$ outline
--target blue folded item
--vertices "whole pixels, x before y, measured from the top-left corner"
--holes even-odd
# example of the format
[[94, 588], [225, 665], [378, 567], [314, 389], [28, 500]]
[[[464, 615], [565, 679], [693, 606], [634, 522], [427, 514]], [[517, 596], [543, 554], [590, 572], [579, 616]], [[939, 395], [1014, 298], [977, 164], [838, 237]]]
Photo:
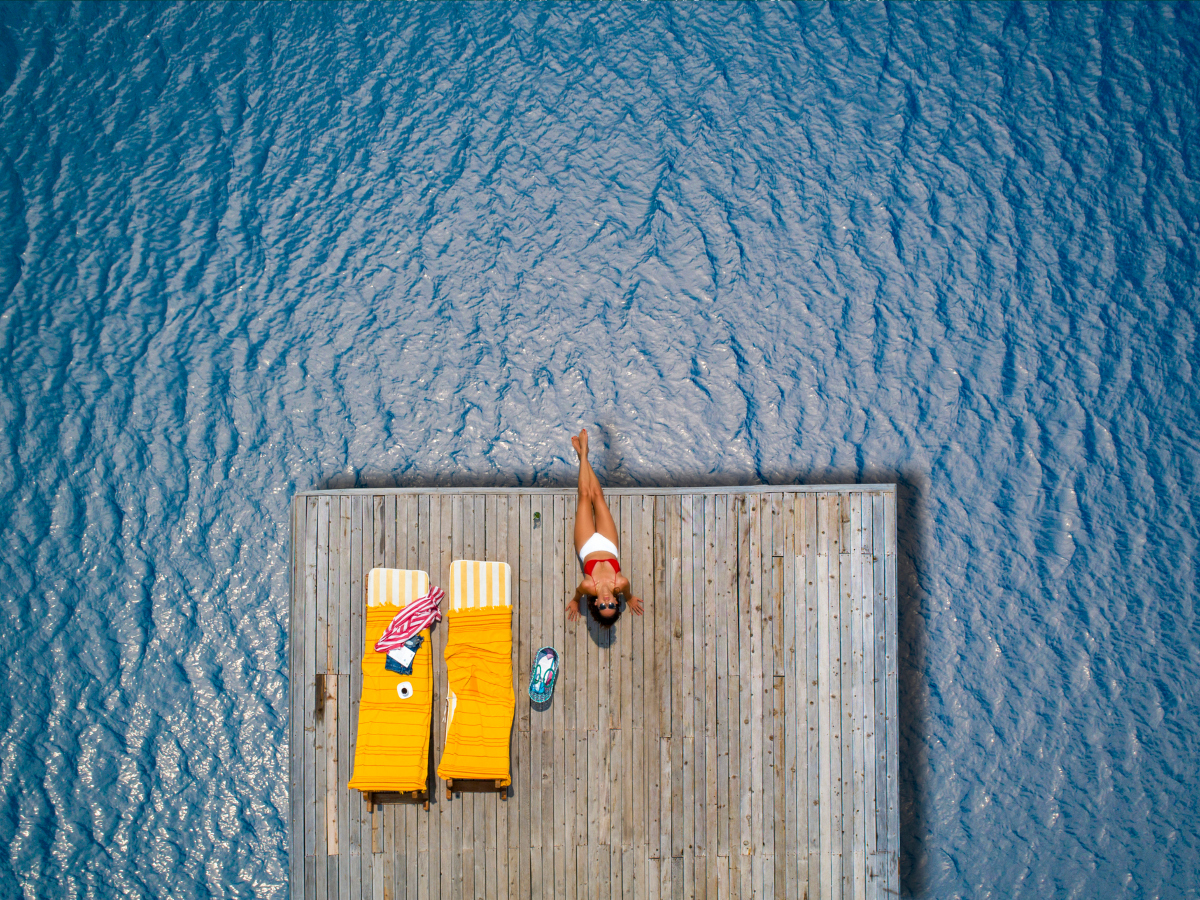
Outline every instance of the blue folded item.
[[400, 648], [388, 652], [385, 661], [385, 669], [399, 674], [412, 675], [412, 665], [416, 651], [423, 642], [423, 637], [418, 634], [406, 641]]

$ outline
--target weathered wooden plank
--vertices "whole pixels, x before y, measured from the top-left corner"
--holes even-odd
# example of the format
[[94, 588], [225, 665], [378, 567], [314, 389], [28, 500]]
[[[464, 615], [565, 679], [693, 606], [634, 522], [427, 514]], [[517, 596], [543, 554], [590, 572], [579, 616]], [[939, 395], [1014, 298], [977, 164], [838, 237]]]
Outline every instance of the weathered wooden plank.
[[863, 493], [860, 504], [860, 518], [861, 530], [858, 560], [860, 571], [860, 607], [862, 611], [862, 696], [861, 725], [863, 740], [863, 836], [865, 881], [863, 894], [869, 900], [879, 900], [881, 882], [878, 876], [878, 867], [876, 833], [876, 749], [874, 711], [875, 683], [875, 628], [873, 562], [874, 538], [872, 493]]
[[845, 704], [849, 691], [848, 679], [845, 672], [849, 651], [845, 626], [846, 614], [844, 602], [846, 592], [842, 586], [842, 571], [843, 497], [839, 494], [830, 497], [829, 543], [830, 575], [829, 599], [830, 615], [831, 677], [830, 681], [831, 765], [831, 778], [834, 790], [831, 811], [833, 839], [833, 876], [832, 889], [837, 896], [846, 896], [847, 832], [852, 826], [850, 811], [847, 807], [848, 781]]
[[[349, 815], [344, 815], [339, 827], [339, 785], [341, 780], [339, 768], [340, 719], [348, 722], [349, 716], [339, 716], [339, 675], [330, 672], [325, 679], [326, 693], [324, 721], [325, 729], [325, 769], [326, 773], [325, 800], [326, 851], [329, 856], [339, 856], [340, 846], [348, 846], [349, 828]], [[344, 766], [344, 754], [341, 761]]]
[[[568, 871], [575, 869], [574, 841], [570, 840], [570, 829], [574, 828], [573, 766], [568, 767], [567, 735], [568, 727], [565, 698], [570, 696], [571, 684], [564, 657], [567, 635], [565, 609], [568, 558], [573, 552], [573, 535], [568, 535], [567, 524], [573, 522], [574, 512], [571, 494], [561, 493], [554, 496], [553, 518], [550, 524], [554, 540], [550, 572], [552, 580], [547, 602], [551, 637], [560, 659], [560, 673], [551, 705], [554, 751], [554, 837], [555, 890], [557, 897], [565, 896], [568, 882]], [[569, 859], [565, 849], [569, 844], [572, 848]]]
[[[671, 786], [673, 782], [672, 767], [671, 736], [665, 735], [659, 739], [659, 766], [662, 788], [660, 796], [660, 858], [666, 864], [671, 858]], [[671, 867], [667, 864], [665, 878], [669, 879]]]
[[[362, 529], [362, 497], [342, 498], [342, 541], [341, 556], [345, 577], [341, 580], [337, 610], [337, 675], [327, 679], [332, 688], [327, 705], [326, 721], [329, 727], [329, 771], [332, 777], [327, 784], [327, 813], [329, 825], [328, 847], [330, 855], [338, 855], [343, 847], [349, 852], [361, 838], [350, 810], [351, 793], [348, 788], [351, 738], [350, 733], [350, 641], [353, 625], [351, 613], [356, 586], [354, 577], [357, 571], [361, 575]], [[348, 898], [350, 893], [352, 866], [348, 860], [339, 870], [338, 896]], [[362, 873], [354, 872], [356, 882]]]
[[885, 541], [884, 587], [886, 624], [885, 678], [887, 689], [886, 733], [888, 737], [887, 769], [888, 873], [887, 892], [898, 895], [900, 889], [898, 860], [900, 851], [898, 757], [897, 742], [899, 729], [898, 704], [898, 606], [896, 516], [896, 494], [892, 491], [883, 496]]
[[646, 891], [641, 895], [653, 900], [660, 900], [661, 888], [660, 859], [653, 857], [648, 857], [645, 864], [646, 872]]
[[886, 799], [886, 746], [888, 737], [885, 724], [886, 694], [886, 680], [881, 676], [886, 667], [886, 629], [885, 625], [884, 572], [886, 550], [883, 539], [885, 525], [882, 497], [877, 495], [871, 497], [872, 545], [870, 563], [872, 587], [872, 619], [874, 626], [871, 655], [875, 674], [873, 685], [875, 750], [872, 762], [875, 774], [874, 786], [875, 796], [875, 832], [873, 836], [876, 848], [876, 856], [872, 861], [876, 876], [876, 894], [883, 896], [888, 890], [886, 849], [887, 843]]
[[556, 719], [556, 757], [561, 758], [556, 785], [562, 797], [562, 816], [556, 829], [555, 846], [560, 848], [563, 868], [564, 896], [575, 896], [578, 882], [577, 867], [576, 769], [575, 760], [577, 749], [576, 725], [577, 705], [575, 701], [578, 662], [573, 648], [579, 632], [578, 623], [569, 623], [566, 616], [566, 604], [576, 586], [573, 535], [576, 497], [574, 493], [564, 492], [557, 496], [555, 530], [555, 591], [550, 604], [555, 623], [555, 646], [559, 653], [560, 669], [553, 702]]
[[725, 856], [718, 856], [717, 861], [717, 897], [721, 900], [728, 898], [733, 894], [731, 886], [730, 876], [729, 859]]
[[588, 896], [589, 860], [589, 829], [596, 792], [590, 786], [594, 781], [595, 774], [589, 769], [589, 734], [585, 728], [580, 727], [574, 733], [576, 750], [577, 796], [580, 800], [580, 806], [577, 813], [576, 856], [576, 867], [579, 883], [573, 896], [582, 897]]
[[[526, 773], [527, 760], [521, 756], [521, 740], [517, 720], [514, 714], [509, 748], [512, 771], [512, 786], [509, 793], [508, 826], [503, 840], [508, 844], [509, 864], [509, 899], [516, 900], [524, 896], [521, 892], [522, 851], [521, 838], [521, 807], [524, 803], [524, 784], [528, 777]], [[529, 707], [528, 699], [524, 694], [525, 685], [521, 684], [521, 659], [522, 636], [516, 613], [528, 602], [521, 594], [521, 573], [526, 566], [521, 538], [521, 497], [516, 494], [508, 494], [508, 561], [511, 568], [512, 589], [516, 592], [512, 601], [512, 618], [515, 626], [512, 641], [512, 675], [516, 681], [514, 687], [517, 709]]]
[[328, 757], [327, 744], [326, 708], [327, 690], [326, 679], [329, 673], [329, 610], [331, 603], [330, 594], [337, 595], [340, 567], [338, 531], [340, 518], [340, 499], [328, 498], [322, 505], [322, 533], [319, 551], [324, 556], [318, 560], [318, 577], [317, 672], [323, 676], [320, 681], [316, 712], [315, 769], [316, 807], [314, 811], [316, 822], [315, 830], [316, 890], [328, 893], [329, 877], [329, 863], [327, 839], [326, 794]]
[[340, 898], [339, 881], [339, 873], [342, 868], [347, 868], [350, 861], [348, 854], [346, 857], [336, 856], [329, 856], [326, 861], [328, 882], [327, 883], [327, 897], [332, 898]]
[[[529, 831], [528, 846], [530, 850], [530, 896], [540, 897], [545, 895], [552, 878], [545, 878], [543, 859], [543, 812], [542, 795], [544, 770], [547, 762], [543, 757], [543, 725], [540, 712], [532, 712], [529, 721], [530, 757], [531, 761], [529, 791]], [[530, 498], [531, 521], [530, 540], [527, 555], [530, 568], [529, 589], [531, 601], [528, 657], [532, 658], [540, 644], [544, 614], [544, 551], [546, 530], [553, 527], [543, 508], [545, 497], [533, 494]]]
[[667, 503], [667, 551], [668, 555], [667, 590], [671, 613], [669, 639], [672, 679], [671, 688], [671, 828], [670, 852], [672, 857], [681, 857], [691, 834], [684, 812], [684, 777], [683, 764], [684, 742], [687, 732], [685, 697], [690, 701], [690, 670], [684, 655], [684, 644], [682, 584], [682, 497], [670, 497]]
[[851, 863], [853, 875], [853, 897], [857, 900], [866, 900], [866, 858], [864, 792], [865, 773], [864, 754], [865, 731], [863, 727], [864, 681], [862, 548], [864, 531], [862, 517], [863, 494], [854, 492], [849, 498], [849, 541], [844, 550], [848, 551], [851, 646], [851, 683], [850, 726], [852, 737], [852, 795], [854, 824]]
[[380, 811], [381, 833], [381, 849], [387, 860], [387, 866], [391, 872], [391, 884], [392, 896], [398, 900], [408, 900], [410, 895], [408, 874], [406, 870], [406, 851], [400, 811], [397, 804], [390, 803], [383, 806]]
[[362, 580], [363, 520], [366, 498], [362, 495], [355, 495], [343, 504], [343, 537], [349, 543], [344, 552], [344, 579], [340, 601], [337, 649], [337, 672], [340, 676], [350, 674], [352, 633], [354, 626], [352, 619], [360, 614], [355, 602], [358, 598]]
[[610, 877], [607, 894], [610, 900], [620, 900], [623, 890], [623, 879], [620, 818], [622, 813], [621, 795], [620, 790], [627, 773], [623, 770], [623, 761], [620, 749], [621, 737], [619, 729], [609, 729], [606, 736], [608, 749], [609, 771], [609, 813], [610, 821], [608, 847], [609, 851]]
[[671, 726], [670, 701], [671, 696], [669, 638], [670, 604], [666, 589], [667, 577], [666, 524], [667, 502], [665, 497], [654, 497], [652, 518], [654, 604], [648, 611], [652, 624], [651, 640], [653, 657], [654, 685], [652, 719], [653, 727], [648, 737], [647, 754], [652, 766], [652, 785], [657, 804], [652, 797], [648, 826], [651, 844], [650, 858], [670, 857], [670, 780], [668, 772], [662, 765], [663, 738], [669, 735]]
[[708, 749], [707, 744], [707, 716], [708, 708], [707, 675], [710, 663], [707, 657], [705, 606], [705, 562], [706, 548], [704, 495], [693, 495], [692, 554], [692, 592], [688, 602], [692, 625], [693, 661], [692, 679], [694, 748], [692, 770], [692, 794], [689, 801], [693, 809], [692, 862], [695, 897], [707, 899], [707, 785], [706, 781]]
[[[648, 716], [646, 698], [650, 697], [653, 706], [653, 693], [647, 682], [647, 673], [653, 671], [653, 665], [647, 661], [647, 653], [652, 644], [652, 632], [648, 631], [646, 618], [644, 614], [640, 619], [633, 619], [634, 649], [631, 666], [631, 676], [633, 683], [630, 733], [632, 738], [633, 792], [633, 893], [636, 898], [645, 897], [648, 890], [647, 875], [647, 825], [649, 804], [645, 733]], [[631, 510], [632, 556], [634, 571], [631, 577], [631, 591], [646, 603], [651, 599], [652, 551], [651, 539], [652, 506], [648, 513], [646, 498], [638, 497], [633, 501]]]
[[[833, 814], [835, 786], [831, 768], [835, 758], [831, 751], [835, 728], [831, 721], [831, 683], [833, 651], [830, 638], [833, 631], [830, 597], [831, 574], [830, 537], [831, 499], [826, 495], [818, 495], [817, 586], [818, 644], [818, 706], [819, 790], [821, 871], [820, 882], [820, 896], [823, 900], [834, 897], [834, 854], [832, 849], [835, 823]], [[835, 880], [840, 884], [840, 866]]]
[[713, 498], [715, 551], [711, 557], [713, 577], [710, 607], [719, 612], [719, 626], [714, 627], [716, 688], [714, 693], [716, 748], [716, 791], [711, 801], [716, 810], [715, 853], [718, 860], [725, 859], [723, 864], [718, 863], [718, 891], [721, 897], [727, 896], [728, 884], [720, 881], [721, 864], [727, 869], [730, 850], [729, 808], [730, 766], [730, 736], [731, 716], [728, 690], [730, 666], [729, 647], [730, 614], [736, 615], [736, 609], [727, 586], [729, 575], [731, 556], [736, 565], [735, 542], [731, 540], [728, 525], [728, 496], [716, 494]]
[[763, 522], [763, 603], [765, 620], [763, 629], [764, 729], [763, 806], [763, 896], [775, 896], [776, 875], [780, 873], [783, 856], [775, 851], [783, 811], [781, 778], [782, 761], [780, 705], [782, 688], [778, 665], [782, 611], [782, 529], [781, 520], [782, 494], [766, 494]]
[[589, 900], [598, 900], [608, 897], [611, 884], [611, 877], [609, 845], [596, 843], [589, 847]]
[[331, 553], [337, 553], [337, 575], [336, 590], [330, 586], [327, 656], [327, 671], [332, 674], [341, 674], [346, 668], [341, 657], [342, 633], [351, 623], [348, 605], [350, 574], [352, 555], [350, 527], [354, 499], [349, 496], [341, 496], [336, 510], [333, 514], [336, 518], [331, 536]]
[[806, 629], [803, 637], [805, 657], [806, 723], [806, 781], [803, 808], [807, 815], [807, 869], [809, 896], [815, 900], [819, 898], [822, 869], [820, 861], [820, 757], [819, 748], [820, 704], [818, 649], [820, 632], [824, 619], [818, 612], [819, 598], [817, 583], [820, 579], [818, 569], [819, 532], [817, 496], [805, 493], [801, 506], [802, 513], [803, 569], [806, 620]]
[[782, 583], [781, 568], [782, 558], [776, 551], [781, 542], [780, 531], [781, 494], [771, 493], [762, 497], [762, 543], [761, 547], [762, 633], [763, 706], [764, 718], [762, 813], [762, 842], [760, 846], [763, 890], [763, 896], [774, 896], [775, 873], [777, 864], [775, 849], [776, 811], [780, 809], [778, 799], [779, 790], [776, 783], [780, 760], [777, 752], [779, 721], [776, 699], [776, 652], [781, 603], [780, 587]]
[[[536, 648], [530, 646], [532, 627], [533, 606], [537, 601], [531, 581], [534, 569], [534, 561], [532, 552], [535, 535], [533, 513], [538, 512], [540, 518], [540, 505], [534, 509], [530, 495], [522, 494], [517, 497], [517, 519], [519, 534], [519, 566], [511, 572], [516, 587], [519, 603], [514, 611], [516, 624], [518, 651], [514, 670], [519, 690], [524, 693], [528, 685], [533, 654]], [[515, 716], [517, 733], [528, 733], [530, 728], [531, 706], [525, 702], [517, 702]]]
[[[620, 811], [617, 817], [617, 839], [615, 843], [620, 849], [621, 897], [633, 900], [634, 880], [632, 849], [634, 836], [635, 794], [641, 775], [633, 767], [634, 722], [633, 717], [633, 674], [635, 639], [639, 631], [639, 624], [627, 610], [618, 633], [620, 653], [620, 690], [621, 700], [618, 738], [620, 763], [620, 774], [614, 781], [620, 785]], [[631, 566], [633, 547], [633, 497], [620, 496], [618, 526], [621, 551], [627, 567]]]
[[532, 610], [536, 599], [532, 593], [531, 579], [533, 568], [533, 524], [531, 498], [528, 494], [520, 494], [517, 498], [516, 510], [519, 551], [519, 567], [513, 573], [517, 586], [518, 650], [515, 670], [519, 692], [516, 710], [517, 771], [514, 776], [514, 785], [519, 792], [516, 807], [516, 822], [518, 859], [517, 874], [518, 897], [533, 897], [531, 883], [531, 787], [535, 772], [532, 766], [532, 754], [530, 744], [530, 725], [531, 707], [525, 692], [528, 684], [533, 650], [531, 646]]
[[[524, 897], [520, 892], [521, 848], [519, 841], [519, 812], [524, 793], [524, 762], [520, 757], [516, 716], [510, 734], [510, 762], [512, 783], [506, 809], [501, 819], [501, 843], [508, 858], [506, 896], [514, 900]], [[505, 559], [509, 563], [512, 588], [518, 592], [513, 598], [514, 632], [512, 666], [515, 681], [514, 690], [518, 707], [529, 705], [523, 694], [524, 686], [520, 684], [518, 659], [520, 646], [520, 630], [517, 615], [519, 608], [526, 600], [520, 596], [520, 576], [523, 566], [523, 554], [520, 541], [521, 533], [519, 495], [509, 494], [501, 514], [505, 519]]]
[[323, 597], [327, 559], [323, 545], [327, 531], [327, 502], [323, 503], [321, 499], [312, 498], [307, 501], [306, 544], [306, 596], [304, 629], [303, 668], [301, 675], [304, 708], [302, 722], [304, 838], [304, 856], [313, 862], [305, 868], [306, 891], [314, 889], [316, 844], [316, 724], [318, 656], [316, 648], [320, 633], [318, 608]]
[[698, 655], [703, 664], [700, 680], [699, 729], [703, 766], [697, 765], [698, 797], [698, 815], [703, 818], [699, 827], [703, 832], [703, 840], [696, 843], [702, 851], [703, 867], [696, 875], [701, 888], [697, 892], [707, 898], [716, 899], [717, 814], [716, 687], [716, 633], [717, 614], [713, 592], [716, 559], [714, 498], [709, 494], [697, 498], [703, 505], [703, 528], [699, 542], [700, 549], [697, 553], [697, 584], [696, 613], [702, 623], [700, 629], [703, 637]]
[[[783, 746], [777, 746], [775, 752], [774, 787], [774, 807], [771, 852], [772, 866], [767, 896], [776, 896], [781, 892], [785, 893], [788, 883], [787, 872], [788, 836], [786, 832], [786, 799], [783, 771]], [[782, 744], [786, 725], [784, 720], [786, 687], [784, 676], [776, 675], [773, 679], [772, 717], [775, 723], [775, 739], [777, 744]]]
[[372, 896], [392, 900], [396, 896], [395, 885], [395, 866], [394, 855], [390, 846], [386, 823], [388, 815], [386, 810], [377, 807], [373, 815], [373, 840], [377, 841], [373, 848], [378, 847], [378, 852], [375, 869], [377, 884]]
[[530, 734], [535, 756], [532, 777], [537, 783], [536, 789], [538, 802], [532, 805], [533, 829], [535, 840], [532, 857], [533, 889], [534, 896], [553, 896], [555, 892], [553, 813], [553, 766], [554, 736], [549, 727], [539, 720], [538, 727]]
[[[591, 842], [606, 848], [611, 845], [612, 814], [611, 803], [612, 794], [611, 743], [611, 729], [603, 728], [589, 734], [589, 750], [590, 758], [594, 758], [593, 770], [596, 774], [597, 789], [595, 802], [596, 812], [595, 829], [589, 836]], [[609, 882], [605, 881], [605, 895]], [[607, 658], [603, 661], [607, 664]]]
[[[555, 788], [560, 769], [556, 755], [557, 736], [554, 727], [555, 704], [551, 702], [549, 708], [537, 713], [537, 724], [540, 729], [542, 755], [541, 780], [542, 864], [543, 891], [554, 894], [557, 884], [555, 841], [557, 834], [556, 804], [562, 803]], [[553, 645], [555, 624], [559, 621], [559, 603], [554, 594], [557, 546], [559, 531], [557, 523], [561, 520], [561, 503], [554, 494], [543, 497], [542, 513], [543, 525], [540, 532], [542, 538], [541, 599], [541, 613], [540, 628], [537, 638], [539, 646]], [[557, 860], [559, 869], [564, 864], [561, 858]]]
[[752, 858], [753, 850], [752, 817], [753, 771], [760, 763], [752, 736], [754, 725], [754, 690], [752, 676], [752, 644], [749, 630], [754, 608], [750, 579], [751, 537], [753, 515], [748, 496], [736, 496], [737, 511], [738, 559], [736, 587], [738, 615], [737, 619], [739, 731], [738, 817], [738, 850], [730, 859], [736, 875], [736, 891], [738, 896], [749, 898], [752, 892]]
[[706, 896], [707, 882], [706, 874], [707, 818], [706, 805], [707, 735], [706, 726], [708, 699], [707, 682], [708, 663], [706, 642], [707, 634], [705, 611], [705, 559], [707, 550], [705, 531], [705, 504], [703, 495], [692, 495], [692, 532], [684, 537], [691, 544], [691, 589], [685, 597], [686, 613], [691, 622], [692, 656], [691, 682], [693, 703], [690, 711], [694, 740], [691, 777], [692, 789], [689, 802], [693, 810], [693, 833], [689, 841], [693, 850], [695, 890], [696, 897]]
[[763, 855], [764, 841], [763, 818], [763, 766], [766, 759], [764, 725], [764, 625], [762, 578], [763, 567], [762, 552], [762, 538], [764, 499], [760, 494], [749, 498], [749, 556], [748, 560], [750, 597], [749, 616], [751, 702], [750, 742], [752, 765], [750, 770], [751, 812], [751, 860], [751, 893], [755, 896], [763, 896]]
[[339, 689], [343, 699], [339, 701], [339, 716], [346, 718], [343, 742], [339, 742], [340, 759], [338, 793], [340, 809], [339, 817], [348, 820], [342, 832], [342, 854], [350, 853], [340, 864], [340, 896], [347, 900], [374, 896], [377, 883], [381, 885], [382, 870], [374, 864], [377, 858], [374, 853], [375, 823], [362, 793], [348, 789], [357, 741], [358, 704], [360, 699], [365, 607], [365, 584], [373, 559], [374, 527], [372, 496], [364, 494], [352, 495], [349, 513], [350, 549], [348, 583], [343, 600], [345, 620], [339, 633], [340, 655], [345, 669]]
[[681, 733], [682, 740], [677, 742], [679, 753], [675, 760], [680, 766], [683, 836], [673, 843], [673, 856], [678, 849], [685, 856], [684, 871], [684, 892], [687, 897], [695, 896], [693, 864], [696, 834], [695, 797], [695, 695], [694, 580], [694, 530], [695, 524], [692, 494], [680, 497], [681, 517], [678, 554], [680, 569], [678, 595], [679, 619], [682, 629], [682, 638], [679, 644], [682, 656], [677, 670], [682, 708], [676, 705], [673, 714], [676, 720], [674, 731]]
[[850, 495], [841, 495], [838, 499], [838, 592], [840, 615], [840, 691], [839, 700], [841, 743], [842, 835], [841, 859], [842, 865], [842, 897], [853, 898], [855, 893], [854, 872], [854, 837], [855, 821], [854, 798], [854, 764], [853, 731], [855, 723], [852, 710], [853, 686], [853, 622], [854, 616], [852, 583], [850, 575]]
[[303, 754], [304, 732], [304, 631], [307, 572], [307, 518], [308, 502], [301, 497], [292, 500], [292, 528], [290, 538], [292, 562], [289, 615], [289, 832], [289, 878], [290, 896], [300, 898], [304, 896], [304, 847], [303, 840], [304, 806]]
[[[784, 838], [782, 850], [785, 860], [785, 881], [791, 891], [795, 891], [802, 882], [801, 854], [807, 854], [806, 828], [802, 824], [803, 809], [802, 768], [805, 764], [802, 748], [807, 730], [804, 699], [806, 695], [802, 645], [805, 599], [800, 581], [803, 577], [803, 570], [797, 563], [797, 526], [799, 497], [793, 493], [784, 494], [783, 522], [784, 530], [783, 557], [784, 561], [783, 588], [784, 629], [783, 634], [784, 712]], [[777, 840], [777, 854], [781, 850]]]
[[330, 534], [331, 524], [330, 508], [337, 510], [341, 504], [334, 498], [323, 497], [320, 501], [320, 522], [318, 527], [317, 564], [318, 575], [316, 611], [316, 668], [311, 671], [317, 674], [325, 674], [329, 672], [328, 657], [329, 617], [329, 594], [332, 582], [334, 590], [340, 569], [336, 564], [336, 557], [331, 559], [330, 552], [331, 538]]

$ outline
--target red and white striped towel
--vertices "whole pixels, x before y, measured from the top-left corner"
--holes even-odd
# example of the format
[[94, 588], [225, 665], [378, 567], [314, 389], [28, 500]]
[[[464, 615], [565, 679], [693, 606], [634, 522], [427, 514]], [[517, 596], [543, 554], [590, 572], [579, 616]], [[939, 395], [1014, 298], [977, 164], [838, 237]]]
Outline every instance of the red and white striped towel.
[[410, 638], [442, 618], [438, 605], [445, 595], [441, 588], [433, 586], [428, 593], [409, 604], [395, 616], [383, 634], [373, 647], [376, 651], [385, 653], [400, 647]]

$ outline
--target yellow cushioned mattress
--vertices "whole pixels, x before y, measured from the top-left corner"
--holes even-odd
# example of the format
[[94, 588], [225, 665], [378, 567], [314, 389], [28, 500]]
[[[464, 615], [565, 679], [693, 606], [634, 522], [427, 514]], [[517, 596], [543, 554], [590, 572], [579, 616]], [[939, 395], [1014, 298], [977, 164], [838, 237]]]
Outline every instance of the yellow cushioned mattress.
[[445, 653], [449, 689], [446, 743], [437, 771], [440, 778], [497, 780], [505, 787], [511, 783], [509, 763], [510, 737], [515, 707], [513, 683], [510, 567], [505, 563], [460, 561], [452, 563], [448, 594], [448, 637]]
[[[362, 791], [425, 791], [427, 783], [433, 686], [432, 655], [429, 629], [420, 633], [425, 640], [415, 654], [412, 675], [402, 675], [385, 669], [386, 654], [375, 651], [374, 645], [400, 609], [429, 591], [429, 577], [424, 571], [375, 568], [369, 572], [362, 672], [362, 683], [353, 773], [348, 787]], [[412, 685], [412, 696], [402, 700], [398, 689], [404, 681]]]

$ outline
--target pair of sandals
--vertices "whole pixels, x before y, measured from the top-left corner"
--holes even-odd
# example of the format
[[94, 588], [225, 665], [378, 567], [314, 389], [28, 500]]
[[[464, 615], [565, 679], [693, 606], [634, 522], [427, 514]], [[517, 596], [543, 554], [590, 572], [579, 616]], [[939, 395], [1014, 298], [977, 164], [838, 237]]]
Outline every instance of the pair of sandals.
[[532, 668], [528, 690], [528, 694], [531, 700], [536, 703], [545, 703], [551, 699], [559, 670], [559, 657], [556, 651], [551, 647], [543, 647], [537, 651]]

